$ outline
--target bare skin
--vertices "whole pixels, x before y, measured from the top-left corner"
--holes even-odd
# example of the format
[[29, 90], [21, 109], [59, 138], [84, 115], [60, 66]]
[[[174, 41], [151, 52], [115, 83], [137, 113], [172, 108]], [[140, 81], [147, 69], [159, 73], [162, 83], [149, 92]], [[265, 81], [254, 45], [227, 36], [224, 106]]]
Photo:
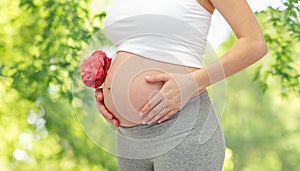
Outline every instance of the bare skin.
[[[212, 63], [205, 68], [192, 71], [189, 75], [186, 75], [188, 79], [181, 76], [172, 77], [169, 73], [163, 73], [150, 75], [144, 79], [149, 83], [163, 83], [163, 84], [159, 91], [159, 96], [154, 96], [142, 107], [140, 111], [143, 122], [150, 124], [156, 121], [163, 122], [177, 112], [182, 104], [182, 99], [189, 99], [193, 97], [193, 93], [194, 92], [201, 92], [209, 86], [234, 74], [246, 68], [260, 59], [267, 54], [267, 48], [263, 34], [253, 13], [245, 0], [228, 0], [224, 1], [218, 0], [196, 0], [206, 9], [212, 13], [216, 8], [229, 24], [239, 40], [231, 47], [231, 49], [216, 61]], [[97, 90], [95, 94], [96, 94], [98, 100], [97, 102], [97, 106], [100, 112], [107, 120], [109, 122], [117, 126], [119, 126], [118, 118], [117, 120], [114, 115], [107, 110], [103, 102], [103, 97], [101, 94], [101, 90]], [[187, 89], [192, 88], [192, 92], [184, 93], [177, 93], [181, 91], [177, 83], [183, 81], [188, 83], [182, 87]], [[155, 111], [161, 111], [161, 105], [156, 105], [163, 101], [165, 103], [163, 112], [156, 114]], [[193, 87], [193, 82], [197, 82], [197, 88]]]
[[[145, 81], [144, 77], [147, 75], [155, 75], [161, 73], [187, 74], [191, 75], [190, 73], [194, 71], [201, 69], [197, 68], [188, 67], [181, 65], [177, 65], [149, 59], [139, 55], [123, 51], [119, 51], [117, 54], [115, 59], [105, 80], [101, 96], [103, 100], [104, 105], [108, 111], [113, 114], [114, 118], [119, 121], [119, 124], [123, 126], [130, 127], [135, 126], [142, 123], [143, 118], [139, 115], [139, 111], [149, 99], [150, 97], [154, 95], [160, 90], [162, 86], [162, 82], [153, 83], [149, 83]], [[164, 106], [161, 103], [160, 106]], [[159, 112], [164, 112], [162, 111], [156, 111]]]

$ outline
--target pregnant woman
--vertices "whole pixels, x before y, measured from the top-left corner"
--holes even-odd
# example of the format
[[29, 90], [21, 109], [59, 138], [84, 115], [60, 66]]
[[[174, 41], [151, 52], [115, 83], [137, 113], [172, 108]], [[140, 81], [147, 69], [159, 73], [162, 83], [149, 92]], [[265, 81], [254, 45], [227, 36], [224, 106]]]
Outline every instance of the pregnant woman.
[[[222, 130], [206, 89], [210, 85], [238, 72], [259, 60], [268, 52], [263, 35], [254, 15], [245, 0], [153, 0], [149, 1], [143, 0], [115, 0], [104, 21], [105, 31], [108, 36], [117, 47], [117, 53], [102, 88], [95, 91], [98, 111], [111, 123], [118, 127], [118, 137], [117, 141], [118, 153], [118, 164], [119, 170], [130, 171], [139, 171], [192, 170], [200, 170], [211, 171], [222, 170], [225, 153], [225, 144]], [[201, 61], [206, 48], [206, 38], [210, 26], [211, 16], [215, 8], [219, 11], [231, 27], [238, 39], [231, 49], [215, 62], [210, 64], [204, 68]]]

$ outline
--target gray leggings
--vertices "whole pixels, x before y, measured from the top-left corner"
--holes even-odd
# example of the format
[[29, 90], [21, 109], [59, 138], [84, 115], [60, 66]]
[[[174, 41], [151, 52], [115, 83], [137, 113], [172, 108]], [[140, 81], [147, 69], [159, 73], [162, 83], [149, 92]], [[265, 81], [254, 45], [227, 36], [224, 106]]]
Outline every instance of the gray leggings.
[[140, 125], [133, 127], [119, 127], [117, 137], [118, 161], [118, 165], [119, 171], [166, 171], [170, 170], [179, 171], [199, 171], [221, 171], [222, 169], [225, 153], [225, 143], [223, 133], [217, 116], [213, 108], [207, 92], [204, 92], [198, 96], [194, 97], [179, 111], [165, 122], [159, 124], [155, 123], [151, 125]]

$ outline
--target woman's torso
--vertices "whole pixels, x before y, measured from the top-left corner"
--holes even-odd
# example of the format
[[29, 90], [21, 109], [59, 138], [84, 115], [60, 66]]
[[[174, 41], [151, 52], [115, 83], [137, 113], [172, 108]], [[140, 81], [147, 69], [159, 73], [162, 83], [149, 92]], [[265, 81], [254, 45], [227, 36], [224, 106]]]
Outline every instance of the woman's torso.
[[[125, 50], [119, 49], [113, 62], [105, 81], [103, 89], [104, 97], [104, 101], [105, 105], [110, 112], [120, 121], [120, 125], [124, 126], [129, 127], [141, 124], [142, 118], [139, 117], [138, 112], [149, 99], [150, 96], [161, 88], [162, 83], [150, 83], [152, 84], [146, 82], [144, 76], [149, 75], [157, 74], [162, 72], [179, 73], [189, 73], [194, 71], [200, 69], [200, 68], [169, 63], [161, 61], [143, 57], [144, 56]], [[201, 3], [207, 9], [209, 4]]]
[[142, 118], [139, 117], [138, 112], [144, 105], [149, 100], [150, 96], [161, 88], [162, 83], [148, 83], [144, 80], [146, 75], [152, 75], [164, 72], [171, 73], [189, 73], [193, 71], [198, 70], [200, 68], [195, 68], [172, 64], [154, 60], [148, 59], [132, 53], [123, 51], [119, 51], [115, 59], [105, 80], [103, 88], [104, 98], [105, 105], [109, 111], [113, 113], [116, 118], [120, 121], [120, 125], [125, 126], [133, 126], [141, 124]]

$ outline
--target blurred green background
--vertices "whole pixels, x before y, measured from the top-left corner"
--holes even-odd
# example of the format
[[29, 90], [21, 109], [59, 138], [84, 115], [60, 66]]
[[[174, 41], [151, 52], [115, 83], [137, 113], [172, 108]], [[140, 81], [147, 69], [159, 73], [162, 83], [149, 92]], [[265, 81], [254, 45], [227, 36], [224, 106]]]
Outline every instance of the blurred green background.
[[[96, 5], [108, 5], [110, 1], [101, 0], [101, 4], [91, 0], [74, 1], [36, 0], [22, 0], [16, 1], [0, 0], [0, 126], [0, 170], [46, 170], [107, 170], [112, 171], [117, 170], [117, 162], [116, 157], [99, 148], [85, 133], [76, 115], [76, 111], [84, 112], [83, 108], [93, 108], [93, 114], [100, 117], [95, 110], [91, 89], [83, 88], [78, 90], [72, 89], [74, 74], [82, 58], [81, 54], [93, 34], [103, 27], [102, 21], [105, 16], [104, 10], [94, 10]], [[221, 122], [225, 133], [227, 147], [224, 171], [281, 171], [300, 171], [300, 68], [299, 58], [300, 54], [300, 9], [298, 0], [282, 1], [284, 8], [269, 8], [256, 14], [265, 35], [269, 49], [268, 55], [256, 64], [226, 80], [226, 104]], [[233, 34], [217, 50], [219, 57], [237, 40], [236, 39]], [[109, 41], [101, 34], [98, 38], [103, 45], [109, 45]], [[93, 130], [101, 136], [107, 132], [96, 128]]]

